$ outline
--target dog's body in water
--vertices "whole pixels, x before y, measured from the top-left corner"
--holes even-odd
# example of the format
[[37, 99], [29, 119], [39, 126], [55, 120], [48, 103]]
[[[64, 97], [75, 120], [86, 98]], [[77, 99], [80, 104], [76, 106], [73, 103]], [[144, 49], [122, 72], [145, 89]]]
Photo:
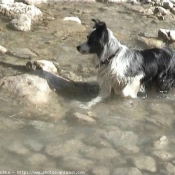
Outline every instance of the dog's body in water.
[[156, 48], [141, 50], [131, 49], [121, 44], [113, 34], [111, 30], [107, 28], [106, 23], [98, 20], [92, 19], [95, 23], [94, 29], [90, 33], [87, 37], [87, 41], [76, 47], [80, 53], [85, 54], [96, 54], [96, 65], [95, 65], [98, 69], [97, 80], [100, 87], [100, 91], [99, 96], [87, 103], [87, 107], [91, 107], [101, 100], [110, 96], [112, 90], [117, 94], [121, 94], [125, 97], [129, 97], [136, 98], [139, 91], [143, 91], [148, 84], [154, 85], [158, 91], [162, 92], [166, 92], [170, 90], [174, 84], [175, 78], [175, 53], [171, 49], [167, 48]]

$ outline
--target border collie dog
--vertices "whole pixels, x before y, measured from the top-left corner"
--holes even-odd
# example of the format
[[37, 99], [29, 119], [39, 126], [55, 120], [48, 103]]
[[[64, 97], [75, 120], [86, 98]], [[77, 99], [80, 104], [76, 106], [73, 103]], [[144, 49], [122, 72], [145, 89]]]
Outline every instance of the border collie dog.
[[121, 94], [125, 97], [129, 96], [133, 98], [137, 98], [137, 93], [144, 90], [147, 84], [152, 84], [161, 92], [166, 92], [171, 89], [174, 83], [175, 77], [175, 54], [171, 49], [167, 48], [155, 48], [143, 50], [139, 50], [131, 49], [121, 44], [113, 34], [113, 33], [108, 27], [107, 29], [106, 23], [101, 21], [97, 19], [91, 19], [95, 24], [93, 29], [87, 37], [87, 41], [76, 47], [81, 54], [96, 54], [96, 66], [98, 70], [97, 80], [100, 86], [100, 92], [99, 96], [87, 103], [87, 107], [91, 107], [101, 100], [110, 96], [112, 90], [117, 94]]

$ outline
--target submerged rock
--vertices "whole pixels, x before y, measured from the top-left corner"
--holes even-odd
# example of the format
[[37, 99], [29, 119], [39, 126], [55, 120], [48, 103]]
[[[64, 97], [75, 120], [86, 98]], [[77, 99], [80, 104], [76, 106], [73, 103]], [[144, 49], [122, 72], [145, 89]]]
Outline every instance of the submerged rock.
[[150, 172], [156, 172], [157, 168], [156, 167], [156, 162], [152, 157], [141, 155], [143, 156], [134, 157], [133, 160], [134, 163], [137, 168], [142, 170], [146, 170]]
[[115, 169], [111, 175], [142, 175], [141, 171], [138, 169], [134, 167], [128, 167], [130, 168], [125, 167], [127, 168], [119, 168]]
[[110, 172], [108, 168], [103, 166], [97, 166], [93, 168], [92, 171], [93, 175], [110, 175]]

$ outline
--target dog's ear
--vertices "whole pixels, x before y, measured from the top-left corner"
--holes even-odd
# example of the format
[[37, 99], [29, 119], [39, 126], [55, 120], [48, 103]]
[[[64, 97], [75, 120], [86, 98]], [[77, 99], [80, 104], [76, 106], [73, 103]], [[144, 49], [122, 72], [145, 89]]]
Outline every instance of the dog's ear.
[[95, 28], [100, 31], [105, 31], [103, 30], [107, 29], [106, 23], [101, 21], [98, 19], [92, 19], [92, 20], [95, 24], [93, 28]]

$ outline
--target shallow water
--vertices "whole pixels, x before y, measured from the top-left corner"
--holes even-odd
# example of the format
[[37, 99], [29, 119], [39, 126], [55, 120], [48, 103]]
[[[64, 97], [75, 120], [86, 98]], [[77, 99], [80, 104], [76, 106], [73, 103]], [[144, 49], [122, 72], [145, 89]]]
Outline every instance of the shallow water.
[[[78, 92], [66, 94], [61, 92], [52, 94], [49, 103], [41, 105], [33, 105], [22, 99], [20, 99], [4, 90], [0, 90], [0, 141], [0, 171], [9, 171], [14, 174], [22, 174], [32, 171], [52, 171], [45, 174], [49, 174], [53, 173], [58, 174], [62, 172], [64, 174], [69, 173], [79, 172], [79, 174], [128, 174], [132, 171], [132, 174], [155, 175], [175, 174], [175, 137], [174, 133], [175, 109], [175, 93], [173, 90], [166, 94], [160, 94], [156, 92], [150, 92], [147, 98], [141, 97], [137, 99], [132, 99], [113, 96], [109, 99], [93, 107], [91, 111], [95, 117], [96, 122], [90, 123], [86, 121], [83, 122], [72, 117], [73, 112], [87, 113], [79, 108], [77, 102], [82, 103], [89, 100], [97, 95], [98, 91], [98, 87], [93, 83], [79, 84]], [[122, 43], [130, 47], [139, 48], [143, 47], [137, 40], [137, 34], [146, 33], [156, 37], [159, 28], [173, 29], [173, 22], [168, 20], [160, 21], [153, 17], [142, 15], [138, 10], [139, 6], [112, 4], [61, 3], [57, 4], [46, 5], [41, 7], [45, 15], [45, 20], [38, 25], [34, 25], [30, 32], [23, 33], [10, 30], [6, 28], [5, 24], [8, 20], [4, 18], [0, 22], [0, 27], [1, 45], [11, 49], [16, 48], [28, 48], [38, 55], [38, 59], [44, 59], [58, 62], [61, 75], [68, 75], [72, 72], [83, 80], [95, 80], [95, 69], [90, 61], [91, 56], [82, 56], [76, 50], [76, 45], [84, 41], [88, 32], [92, 26], [90, 19], [98, 17], [106, 22]], [[15, 65], [21, 65], [25, 64], [27, 60], [5, 55], [0, 57], [0, 77], [15, 75], [26, 72]], [[78, 29], [71, 31], [71, 27], [66, 31], [60, 23], [63, 17], [74, 15], [79, 16], [87, 30], [81, 33]], [[2, 61], [8, 63], [3, 65]], [[54, 16], [55, 20], [51, 20]], [[142, 165], [137, 162], [140, 161]]]

